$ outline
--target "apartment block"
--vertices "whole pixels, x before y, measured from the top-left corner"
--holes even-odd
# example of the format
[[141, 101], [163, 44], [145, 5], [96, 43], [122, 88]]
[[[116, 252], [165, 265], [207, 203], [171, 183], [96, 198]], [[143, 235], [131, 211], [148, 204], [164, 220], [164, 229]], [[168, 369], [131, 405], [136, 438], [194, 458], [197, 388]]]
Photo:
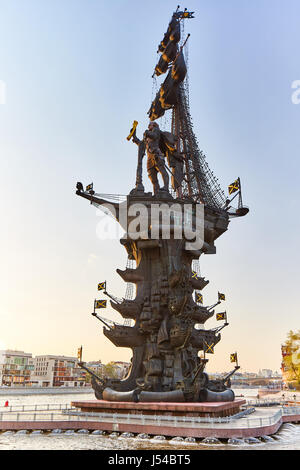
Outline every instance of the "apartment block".
[[30, 385], [30, 376], [33, 371], [34, 367], [34, 361], [31, 353], [25, 353], [24, 351], [10, 350], [0, 350], [0, 386], [26, 386]]
[[42, 355], [34, 357], [34, 370], [31, 376], [31, 385], [34, 386], [50, 387], [61, 386], [68, 386], [70, 387], [83, 386], [85, 382], [85, 373], [78, 365], [78, 359], [74, 357], [59, 356], [51, 355]]

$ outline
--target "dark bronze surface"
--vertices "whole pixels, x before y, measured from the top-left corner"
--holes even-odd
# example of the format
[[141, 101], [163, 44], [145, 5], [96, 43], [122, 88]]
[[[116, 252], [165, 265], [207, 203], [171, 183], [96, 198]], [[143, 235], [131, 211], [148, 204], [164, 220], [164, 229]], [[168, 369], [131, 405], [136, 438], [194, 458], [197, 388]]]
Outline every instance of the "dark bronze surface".
[[[77, 194], [99, 207], [109, 202], [115, 211], [114, 215], [127, 233], [120, 241], [127, 251], [128, 259], [136, 262], [136, 268], [128, 267], [124, 270], [116, 269], [123, 280], [136, 286], [136, 298], [119, 301], [106, 293], [112, 300], [111, 305], [126, 320], [134, 320], [134, 326], [125, 326], [104, 327], [104, 334], [114, 345], [133, 349], [133, 355], [128, 376], [122, 380], [109, 379], [101, 380], [93, 373], [92, 384], [97, 398], [115, 401], [204, 401], [209, 399], [213, 401], [234, 400], [234, 393], [229, 389], [231, 372], [224, 380], [210, 380], [204, 370], [207, 362], [206, 354], [214, 354], [214, 348], [221, 339], [220, 330], [228, 325], [227, 320], [221, 328], [204, 329], [204, 323], [214, 315], [213, 307], [206, 307], [195, 301], [193, 295], [195, 290], [199, 294], [209, 281], [193, 272], [192, 265], [202, 254], [215, 254], [215, 240], [227, 230], [230, 218], [244, 215], [249, 211], [242, 206], [234, 212], [210, 169], [194, 135], [189, 108], [188, 94], [184, 82], [186, 71], [183, 49], [188, 38], [179, 46], [181, 34], [180, 26], [184, 18], [193, 18], [193, 13], [177, 9], [173, 15], [165, 35], [159, 46], [161, 57], [155, 69], [156, 76], [169, 72], [150, 108], [149, 115], [150, 123], [141, 140], [136, 135], [137, 121], [135, 121], [128, 137], [138, 146], [138, 157], [135, 186], [122, 204], [105, 200], [101, 195], [97, 195], [94, 190], [84, 192], [82, 183], [77, 183]], [[200, 204], [204, 208], [203, 219], [204, 227], [202, 248], [187, 248], [185, 234], [181, 239], [176, 238], [174, 220], [169, 222], [170, 236], [166, 238], [162, 236], [163, 224], [158, 223], [158, 236], [147, 238], [153, 228], [150, 216], [153, 204], [164, 204], [170, 207], [175, 203], [183, 210], [188, 204], [192, 209], [192, 219], [195, 224], [196, 205]], [[133, 218], [129, 213], [135, 203], [142, 204], [150, 221], [145, 234], [137, 238], [130, 232], [129, 225]], [[172, 132], [162, 131], [154, 120], [164, 114], [166, 109], [172, 109]], [[153, 187], [153, 194], [144, 192], [143, 177], [143, 157], [147, 154], [147, 172]], [[179, 224], [183, 233], [185, 227], [181, 220]], [[126, 210], [126, 220], [121, 216]], [[160, 188], [158, 177], [163, 180]]]
[[[171, 235], [169, 239], [132, 239], [128, 234], [120, 240], [129, 254], [136, 262], [136, 269], [117, 270], [123, 279], [136, 285], [136, 297], [132, 300], [124, 300], [120, 303], [111, 301], [111, 306], [115, 309], [126, 319], [134, 319], [135, 326], [124, 326], [116, 325], [112, 328], [103, 327], [105, 336], [117, 346], [131, 348], [133, 353], [129, 375], [123, 380], [109, 379], [100, 382], [94, 375], [92, 382], [97, 398], [116, 401], [200, 401], [199, 391], [211, 387], [212, 392], [226, 390], [224, 383], [217, 384], [209, 380], [204, 370], [207, 360], [198, 356], [199, 351], [206, 350], [208, 344], [212, 350], [222, 337], [215, 330], [195, 329], [196, 324], [203, 324], [214, 315], [214, 311], [194, 301], [193, 294], [195, 287], [200, 290], [206, 286], [208, 281], [196, 276], [192, 269], [191, 263], [205, 252], [214, 252], [214, 240], [227, 230], [229, 219], [228, 214], [224, 211], [206, 208], [204, 214], [204, 244], [202, 249], [194, 251], [186, 250], [186, 238], [176, 239]], [[172, 205], [175, 201], [170, 195], [168, 199], [151, 196], [147, 193], [139, 193], [138, 202], [143, 203], [150, 213], [153, 202]], [[132, 195], [127, 197], [128, 211], [138, 198]], [[228, 400], [234, 394], [226, 394]]]

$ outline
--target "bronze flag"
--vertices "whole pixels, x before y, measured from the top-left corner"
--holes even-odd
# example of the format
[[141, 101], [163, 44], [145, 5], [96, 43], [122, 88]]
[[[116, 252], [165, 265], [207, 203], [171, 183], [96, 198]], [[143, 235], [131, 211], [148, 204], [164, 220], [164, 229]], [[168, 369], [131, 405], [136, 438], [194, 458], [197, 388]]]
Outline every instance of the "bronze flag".
[[226, 320], [226, 312], [219, 312], [221, 313], [216, 313], [216, 320], [218, 321], [222, 320]]
[[77, 357], [80, 363], [82, 360], [82, 345], [79, 349], [78, 347], [77, 356]]
[[208, 342], [204, 341], [205, 349], [204, 348], [205, 353], [215, 354], [214, 353], [214, 343], [209, 344]]
[[233, 182], [233, 183], [228, 186], [228, 190], [229, 194], [230, 195], [239, 190], [240, 188], [240, 182], [239, 177], [238, 179]]
[[230, 362], [237, 362], [237, 353], [232, 353], [230, 356]]
[[99, 292], [101, 290], [106, 290], [106, 281], [98, 283], [98, 288]]

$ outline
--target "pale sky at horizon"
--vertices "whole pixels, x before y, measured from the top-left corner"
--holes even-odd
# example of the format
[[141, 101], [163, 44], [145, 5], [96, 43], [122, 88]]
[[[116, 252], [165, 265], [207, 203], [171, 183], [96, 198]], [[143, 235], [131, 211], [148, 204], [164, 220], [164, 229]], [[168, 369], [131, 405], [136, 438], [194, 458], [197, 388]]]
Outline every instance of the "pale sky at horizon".
[[[100, 323], [90, 315], [97, 292], [97, 283], [106, 279], [112, 293], [119, 297], [124, 297], [126, 286], [115, 270], [126, 266], [126, 252], [118, 240], [100, 241], [96, 233], [99, 218], [94, 207], [74, 194], [76, 182], [81, 181], [85, 185], [93, 181], [96, 192], [126, 194], [134, 187], [137, 149], [126, 137], [134, 119], [139, 120], [138, 135], [145, 129], [153, 91], [152, 73], [157, 59], [155, 52], [178, 1], [98, 0], [0, 0], [0, 80], [6, 83], [6, 104], [0, 104], [0, 142], [2, 199], [0, 310], [0, 349], [9, 348], [39, 354], [76, 356], [77, 348], [82, 344], [84, 360], [130, 360], [131, 351], [114, 347], [103, 335]], [[185, 29], [192, 34], [189, 40], [189, 78], [191, 111], [198, 142], [223, 189], [238, 176], [242, 179], [244, 203], [250, 207], [250, 213], [244, 218], [232, 220], [227, 232], [216, 241], [217, 254], [201, 257], [201, 274], [211, 281], [203, 292], [205, 304], [213, 304], [218, 291], [226, 293], [225, 308], [231, 325], [222, 331], [222, 339], [209, 359], [208, 371], [230, 370], [229, 354], [237, 350], [243, 370], [256, 371], [265, 368], [279, 370], [281, 359], [280, 347], [289, 331], [300, 329], [298, 304], [299, 290], [299, 194], [300, 106], [292, 103], [292, 82], [300, 79], [299, 28], [300, 0], [198, 0], [192, 0], [182, 5], [195, 13], [195, 19], [186, 22]], [[103, 315], [114, 320], [123, 321], [110, 307]], [[206, 328], [216, 326], [213, 319], [206, 323]]]

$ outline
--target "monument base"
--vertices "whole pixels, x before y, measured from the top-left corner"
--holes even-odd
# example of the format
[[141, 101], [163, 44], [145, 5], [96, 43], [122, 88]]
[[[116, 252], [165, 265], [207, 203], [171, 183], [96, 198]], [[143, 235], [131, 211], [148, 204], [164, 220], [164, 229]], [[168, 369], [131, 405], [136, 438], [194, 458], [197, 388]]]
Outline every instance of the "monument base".
[[234, 401], [226, 402], [180, 403], [169, 403], [165, 402], [157, 403], [143, 403], [121, 402], [114, 402], [102, 400], [80, 401], [74, 401], [70, 404], [83, 412], [116, 413], [129, 415], [128, 414], [161, 415], [195, 417], [223, 417], [235, 415], [241, 411], [241, 406], [247, 403], [245, 399], [235, 399]]

